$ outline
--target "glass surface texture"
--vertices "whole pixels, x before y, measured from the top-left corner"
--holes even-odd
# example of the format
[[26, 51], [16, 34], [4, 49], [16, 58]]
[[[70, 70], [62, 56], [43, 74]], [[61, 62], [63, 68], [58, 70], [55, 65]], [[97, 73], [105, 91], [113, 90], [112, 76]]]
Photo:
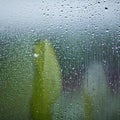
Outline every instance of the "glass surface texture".
[[0, 0], [0, 120], [120, 120], [120, 1], [118, 0], [35, 0]]

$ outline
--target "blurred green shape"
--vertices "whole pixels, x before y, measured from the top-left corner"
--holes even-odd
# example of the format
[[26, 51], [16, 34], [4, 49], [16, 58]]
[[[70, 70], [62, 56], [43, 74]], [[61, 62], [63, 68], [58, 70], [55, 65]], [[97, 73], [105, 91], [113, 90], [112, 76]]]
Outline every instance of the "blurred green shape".
[[93, 103], [92, 98], [86, 91], [86, 94], [85, 92], [83, 96], [84, 100], [84, 111], [85, 111], [84, 115], [84, 119], [87, 120], [94, 120], [93, 113], [93, 108], [94, 110], [92, 103], [93, 105], [92, 101]]
[[60, 68], [55, 52], [51, 44], [46, 40], [44, 41], [37, 41], [35, 45], [34, 55], [35, 59], [35, 71], [34, 82], [33, 93], [31, 101], [31, 114], [33, 119], [36, 120], [51, 120], [52, 118], [52, 109], [53, 105], [59, 97], [61, 95], [62, 85], [62, 80]]

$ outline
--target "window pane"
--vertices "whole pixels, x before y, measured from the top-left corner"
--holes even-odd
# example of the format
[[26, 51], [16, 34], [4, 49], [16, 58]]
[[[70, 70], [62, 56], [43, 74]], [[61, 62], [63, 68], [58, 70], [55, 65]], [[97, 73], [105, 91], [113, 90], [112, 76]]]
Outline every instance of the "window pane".
[[59, 0], [40, 0], [36, 1], [32, 0], [23, 0], [25, 1], [13, 0], [9, 1], [5, 0], [0, 2], [0, 120], [17, 120], [15, 119], [24, 120], [120, 120], [120, 6], [119, 0]]

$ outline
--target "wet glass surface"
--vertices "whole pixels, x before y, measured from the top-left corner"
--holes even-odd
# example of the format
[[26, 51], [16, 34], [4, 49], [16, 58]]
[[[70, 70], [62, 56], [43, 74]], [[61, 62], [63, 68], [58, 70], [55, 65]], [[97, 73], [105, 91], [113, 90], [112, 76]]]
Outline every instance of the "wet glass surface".
[[119, 0], [90, 0], [63, 0], [59, 1], [55, 0], [38, 0], [40, 1], [26, 0], [22, 1], [14, 0], [10, 1], [6, 0], [0, 2], [0, 120], [67, 120], [120, 120], [120, 6]]

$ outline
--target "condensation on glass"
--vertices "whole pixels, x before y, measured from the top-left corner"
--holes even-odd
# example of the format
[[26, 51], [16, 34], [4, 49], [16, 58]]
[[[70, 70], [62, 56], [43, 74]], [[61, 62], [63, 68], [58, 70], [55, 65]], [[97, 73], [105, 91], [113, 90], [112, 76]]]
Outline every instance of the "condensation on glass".
[[[26, 0], [22, 1], [14, 0], [9, 1], [5, 0], [0, 2], [0, 120], [46, 120], [44, 119], [53, 120], [120, 120], [120, 6], [120, 0], [61, 0], [40, 0], [36, 1], [32, 0]], [[42, 80], [42, 82], [34, 82], [36, 78]], [[36, 41], [41, 43], [36, 48]], [[60, 78], [62, 80], [58, 82], [55, 81]], [[39, 52], [35, 53], [35, 47]], [[36, 75], [36, 65], [38, 70]], [[30, 107], [32, 103], [33, 107]]]

